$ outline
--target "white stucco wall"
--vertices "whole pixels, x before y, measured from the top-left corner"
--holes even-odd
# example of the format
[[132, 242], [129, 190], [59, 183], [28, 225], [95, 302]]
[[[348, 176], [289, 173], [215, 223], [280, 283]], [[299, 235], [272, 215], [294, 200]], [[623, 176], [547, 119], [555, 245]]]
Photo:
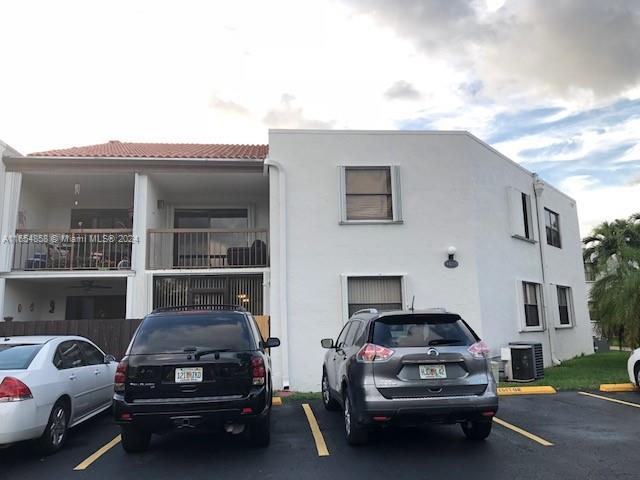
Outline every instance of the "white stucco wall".
[[[464, 132], [384, 132], [284, 131], [269, 131], [270, 159], [281, 164], [286, 174], [286, 270], [290, 388], [298, 390], [318, 390], [324, 351], [318, 343], [322, 337], [336, 337], [345, 320], [344, 275], [403, 274], [405, 305], [416, 295], [415, 308], [444, 307], [462, 315], [491, 346], [494, 354], [510, 341], [528, 340], [543, 342], [546, 364], [550, 364], [548, 331], [520, 333], [522, 317], [519, 292], [523, 280], [542, 283], [542, 268], [539, 244], [512, 238], [507, 187], [513, 187], [534, 197], [532, 175]], [[546, 298], [550, 298], [553, 282], [572, 287], [577, 325], [572, 329], [552, 330], [555, 354], [562, 359], [592, 351], [590, 336], [585, 328], [585, 300], [576, 212], [571, 200], [548, 187], [542, 197], [563, 219], [563, 250], [549, 253]], [[399, 166], [403, 224], [340, 225], [340, 166], [357, 166]], [[272, 325], [278, 325], [282, 314], [275, 305], [281, 294], [282, 283], [279, 278], [279, 234], [272, 225]], [[277, 171], [271, 167], [273, 177], [270, 195], [272, 219], [280, 210]], [[443, 266], [448, 246], [456, 246], [459, 268], [449, 270]], [[553, 326], [557, 320], [553, 303], [548, 305], [548, 323]]]

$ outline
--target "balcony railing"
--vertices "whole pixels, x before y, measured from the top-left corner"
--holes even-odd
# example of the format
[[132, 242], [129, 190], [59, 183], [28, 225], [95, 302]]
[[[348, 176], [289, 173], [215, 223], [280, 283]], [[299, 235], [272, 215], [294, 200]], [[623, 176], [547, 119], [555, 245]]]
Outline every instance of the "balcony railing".
[[230, 230], [214, 229], [149, 229], [148, 234], [148, 269], [197, 269], [264, 267], [269, 266], [268, 230], [258, 229]]
[[21, 229], [16, 231], [13, 264], [13, 270], [42, 271], [75, 270], [129, 270], [131, 266], [131, 246], [133, 242], [132, 229], [50, 229], [46, 230], [38, 229]]

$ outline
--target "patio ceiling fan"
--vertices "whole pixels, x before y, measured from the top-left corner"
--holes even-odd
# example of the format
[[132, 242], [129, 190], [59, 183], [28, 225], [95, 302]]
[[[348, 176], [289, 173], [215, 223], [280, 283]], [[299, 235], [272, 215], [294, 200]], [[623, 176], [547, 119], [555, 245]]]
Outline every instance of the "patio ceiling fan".
[[79, 285], [75, 285], [69, 286], [66, 288], [78, 289], [82, 289], [89, 292], [95, 289], [111, 289], [113, 286], [95, 284], [95, 280], [82, 280]]

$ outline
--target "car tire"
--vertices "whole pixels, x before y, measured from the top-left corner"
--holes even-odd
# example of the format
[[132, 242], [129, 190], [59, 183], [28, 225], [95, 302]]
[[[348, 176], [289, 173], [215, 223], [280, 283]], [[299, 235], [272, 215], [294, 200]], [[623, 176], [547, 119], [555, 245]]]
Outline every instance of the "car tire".
[[348, 391], [346, 391], [344, 397], [344, 417], [346, 438], [349, 445], [356, 446], [366, 444], [368, 440], [368, 430], [363, 426], [358, 423], [357, 418], [358, 416], [349, 395]]
[[64, 401], [58, 400], [54, 405], [50, 414], [47, 425], [44, 432], [40, 438], [36, 440], [36, 448], [41, 454], [48, 455], [55, 453], [62, 448], [67, 436], [69, 417], [69, 409]]
[[270, 442], [270, 411], [266, 416], [258, 418], [248, 426], [248, 439], [251, 446], [261, 448], [267, 447]]
[[327, 372], [323, 372], [321, 385], [322, 391], [322, 396], [323, 404], [326, 410], [331, 411], [339, 411], [340, 409], [339, 403], [334, 399], [331, 396], [328, 380], [326, 373]]
[[137, 453], [145, 451], [149, 448], [151, 437], [151, 433], [131, 425], [121, 426], [121, 441], [123, 449], [128, 453]]
[[492, 427], [493, 421], [467, 421], [460, 424], [464, 433], [468, 439], [476, 441], [481, 441], [486, 439], [490, 434]]
[[640, 362], [637, 362], [635, 366], [635, 373], [636, 387], [640, 388]]

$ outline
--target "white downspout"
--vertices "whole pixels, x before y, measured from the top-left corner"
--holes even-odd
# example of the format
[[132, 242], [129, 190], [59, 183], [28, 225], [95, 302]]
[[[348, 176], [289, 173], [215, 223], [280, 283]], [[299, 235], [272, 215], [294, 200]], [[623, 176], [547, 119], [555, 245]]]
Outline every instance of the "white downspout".
[[[546, 290], [546, 280], [547, 276], [546, 267], [546, 262], [543, 244], [543, 239], [540, 216], [541, 206], [540, 198], [544, 189], [544, 183], [534, 172], [533, 177], [533, 183], [536, 208], [536, 215], [538, 235], [541, 265], [543, 290]], [[548, 321], [550, 317], [548, 310], [548, 303], [545, 295], [543, 294], [541, 299], [543, 304], [544, 318], [545, 318], [547, 334], [549, 342], [550, 354], [552, 362], [556, 366], [562, 363], [555, 355], [554, 346], [554, 339], [552, 333], [553, 326]]]
[[281, 338], [282, 376], [283, 389], [288, 390], [290, 385], [289, 372], [289, 354], [288, 331], [288, 313], [287, 290], [287, 261], [286, 238], [286, 191], [285, 172], [283, 166], [278, 162], [268, 157], [264, 161], [265, 167], [274, 167], [278, 172], [279, 202], [279, 226], [278, 224], [280, 246], [279, 250], [279, 274], [278, 278], [280, 283], [279, 308], [281, 330], [280, 334]]

